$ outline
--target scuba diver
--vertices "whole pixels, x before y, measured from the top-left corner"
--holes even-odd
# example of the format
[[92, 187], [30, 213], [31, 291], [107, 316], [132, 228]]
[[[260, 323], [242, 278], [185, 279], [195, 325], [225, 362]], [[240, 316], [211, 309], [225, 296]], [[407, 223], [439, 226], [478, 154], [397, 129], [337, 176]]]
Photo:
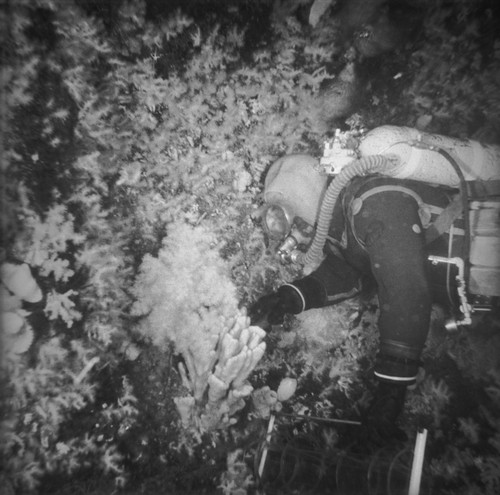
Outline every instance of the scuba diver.
[[432, 305], [439, 304], [449, 317], [445, 328], [452, 329], [472, 324], [476, 316], [498, 309], [500, 288], [500, 148], [421, 132], [406, 127], [382, 126], [365, 134], [337, 133], [333, 141], [325, 144], [325, 153], [321, 161], [309, 155], [288, 155], [274, 162], [265, 177], [263, 206], [261, 216], [268, 237], [282, 243], [277, 252], [283, 261], [303, 263], [305, 276], [279, 287], [275, 292], [260, 297], [248, 310], [252, 323], [268, 329], [270, 325], [282, 324], [285, 316], [337, 303], [360, 294], [373, 286], [378, 294], [379, 320], [379, 347], [373, 372], [378, 383], [372, 403], [364, 414], [364, 425], [374, 439], [385, 442], [403, 433], [394, 425], [403, 409], [407, 387], [415, 383], [430, 324]]

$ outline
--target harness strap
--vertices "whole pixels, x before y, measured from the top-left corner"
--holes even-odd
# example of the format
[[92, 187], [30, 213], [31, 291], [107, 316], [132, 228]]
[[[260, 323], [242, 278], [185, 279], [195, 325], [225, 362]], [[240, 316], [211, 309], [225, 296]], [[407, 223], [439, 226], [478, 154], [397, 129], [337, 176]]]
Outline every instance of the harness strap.
[[419, 207], [419, 211], [422, 212], [427, 205], [423, 201], [421, 197], [413, 190], [403, 186], [395, 185], [384, 185], [371, 188], [356, 197], [355, 195], [351, 198], [347, 207], [348, 217], [352, 232], [359, 245], [365, 250], [367, 250], [362, 240], [358, 236], [354, 224], [354, 216], [357, 214], [363, 203], [366, 199], [374, 195], [386, 192], [399, 192], [408, 196], [414, 199]]
[[425, 235], [426, 244], [430, 244], [450, 229], [454, 221], [462, 215], [463, 211], [463, 206], [460, 194], [455, 195], [450, 203], [427, 229]]
[[[361, 194], [358, 198], [359, 204], [369, 197], [384, 192], [400, 192], [413, 198], [419, 207], [421, 213], [427, 211], [430, 213], [438, 214], [437, 218], [430, 224], [424, 225], [425, 231], [425, 238], [426, 244], [430, 244], [450, 229], [456, 219], [457, 219], [463, 214], [462, 201], [460, 194], [455, 195], [449, 205], [444, 209], [425, 203], [420, 196], [413, 190], [403, 186], [393, 185], [385, 185], [372, 188]], [[362, 242], [357, 238], [354, 227], [353, 218], [356, 212], [355, 199], [354, 197], [349, 206], [349, 216], [352, 230], [359, 244], [364, 247]], [[421, 222], [424, 223], [423, 217]]]
[[403, 186], [393, 185], [383, 185], [381, 186], [377, 186], [370, 189], [361, 194], [359, 197], [362, 201], [373, 195], [385, 192], [400, 192], [410, 196], [414, 198], [419, 206], [420, 208], [424, 203], [420, 196], [414, 191], [408, 188]]
[[467, 190], [468, 196], [470, 200], [478, 200], [485, 199], [489, 197], [500, 196], [500, 180], [478, 180], [474, 181], [467, 181]]

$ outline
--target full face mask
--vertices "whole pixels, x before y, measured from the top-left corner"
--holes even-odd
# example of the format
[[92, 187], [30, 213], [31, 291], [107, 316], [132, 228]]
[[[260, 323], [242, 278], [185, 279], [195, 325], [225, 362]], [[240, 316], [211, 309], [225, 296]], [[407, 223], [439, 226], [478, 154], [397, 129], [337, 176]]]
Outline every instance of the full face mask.
[[283, 262], [293, 262], [300, 251], [308, 247], [313, 237], [316, 219], [327, 184], [327, 177], [321, 168], [317, 159], [308, 155], [288, 155], [276, 161], [269, 170], [265, 180], [264, 197], [266, 205], [262, 216], [266, 232], [271, 239], [282, 242], [278, 250], [278, 254]]
[[286, 208], [276, 204], [269, 204], [265, 210], [263, 216], [265, 231], [270, 238], [277, 241], [282, 241], [277, 251], [277, 253], [283, 263], [295, 262], [298, 255], [306, 250], [311, 241], [314, 234], [314, 228], [298, 216], [292, 220]]

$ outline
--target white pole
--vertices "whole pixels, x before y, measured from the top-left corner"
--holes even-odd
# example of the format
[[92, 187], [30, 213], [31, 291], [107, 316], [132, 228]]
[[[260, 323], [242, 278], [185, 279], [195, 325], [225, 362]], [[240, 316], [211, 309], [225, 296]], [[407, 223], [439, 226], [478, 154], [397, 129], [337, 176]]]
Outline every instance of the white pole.
[[263, 450], [261, 459], [259, 465], [258, 472], [259, 478], [262, 478], [262, 475], [264, 468], [267, 456], [268, 450], [269, 445], [271, 440], [273, 427], [274, 427], [275, 415], [273, 412], [270, 416], [266, 437], [266, 442]]
[[428, 430], [423, 428], [423, 431], [417, 433], [414, 452], [410, 481], [408, 495], [419, 495], [425, 451]]

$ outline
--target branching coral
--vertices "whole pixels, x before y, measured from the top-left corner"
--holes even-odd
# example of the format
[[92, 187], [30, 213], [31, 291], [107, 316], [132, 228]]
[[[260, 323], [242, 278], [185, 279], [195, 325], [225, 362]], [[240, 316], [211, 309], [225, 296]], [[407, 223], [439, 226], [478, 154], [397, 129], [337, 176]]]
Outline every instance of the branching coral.
[[[24, 260], [39, 271], [40, 276], [53, 279], [59, 285], [68, 282], [74, 276], [75, 271], [67, 259], [69, 253], [84, 241], [84, 236], [76, 231], [73, 215], [69, 214], [65, 205], [59, 205], [52, 207], [48, 210], [44, 219], [29, 207], [27, 198], [24, 196], [22, 211], [25, 220], [23, 229], [17, 237], [14, 248], [18, 257]], [[75, 304], [70, 298], [78, 294], [73, 289], [60, 294], [55, 285], [48, 295], [45, 311], [50, 320], [62, 319], [69, 328], [81, 318], [81, 313], [76, 309]], [[42, 295], [36, 291], [32, 281], [23, 289], [29, 293], [28, 297], [42, 299]], [[28, 280], [27, 265], [21, 265], [25, 267], [23, 276], [23, 280]]]
[[228, 277], [227, 266], [220, 257], [215, 237], [204, 225], [192, 226], [182, 221], [171, 225], [158, 258], [145, 256], [134, 290], [137, 300], [133, 308], [133, 314], [146, 316], [139, 328], [140, 332], [157, 345], [166, 349], [172, 343], [176, 352], [182, 355], [185, 363], [180, 365], [180, 371], [184, 384], [191, 393], [191, 397], [177, 399], [176, 403], [185, 424], [194, 422], [200, 427], [208, 429], [213, 428], [244, 405], [243, 398], [250, 394], [252, 388], [246, 380], [264, 353], [265, 345], [262, 341], [265, 334], [262, 329], [250, 326], [248, 317], [237, 309], [236, 289]]
[[229, 419], [233, 414], [244, 407], [245, 403], [244, 398], [250, 395], [253, 389], [247, 379], [264, 354], [266, 346], [262, 340], [266, 333], [259, 327], [249, 326], [249, 318], [242, 314], [237, 319], [233, 327], [221, 336], [217, 356], [217, 363], [213, 372], [208, 376], [208, 400], [201, 418], [203, 427], [207, 429], [213, 428], [225, 423], [235, 421]]
[[[266, 333], [258, 327], [249, 326], [249, 318], [243, 313], [236, 318], [235, 324], [229, 329], [225, 328], [221, 334], [217, 345], [209, 354], [209, 358], [201, 360], [193, 355], [189, 350], [184, 354], [186, 366], [181, 363], [179, 367], [183, 383], [192, 393], [192, 397], [182, 397], [175, 400], [177, 406], [180, 413], [183, 424], [187, 426], [194, 422], [204, 429], [211, 429], [228, 422], [230, 416], [245, 406], [244, 398], [251, 394], [253, 388], [247, 379], [265, 352], [265, 344], [262, 340]], [[200, 414], [200, 422], [196, 414]]]
[[[72, 340], [71, 351], [64, 347], [60, 338], [51, 338], [38, 349], [35, 367], [30, 367], [21, 361], [0, 374], [1, 385], [7, 400], [3, 399], [1, 404], [4, 415], [1, 425], [0, 457], [8, 483], [17, 489], [19, 493], [35, 493], [41, 477], [45, 474], [73, 475], [86, 466], [111, 473], [118, 484], [124, 482], [123, 456], [117, 450], [117, 444], [103, 442], [94, 434], [88, 430], [74, 431], [68, 436], [67, 423], [75, 412], [80, 414], [90, 405], [95, 404], [96, 386], [90, 382], [88, 372], [89, 365], [95, 364], [96, 360], [82, 341]], [[120, 425], [117, 432], [117, 438], [123, 434], [122, 429], [134, 423], [137, 412], [135, 405], [136, 400], [128, 383], [123, 380], [123, 393], [116, 404], [109, 404], [94, 415], [95, 426], [115, 422]]]

